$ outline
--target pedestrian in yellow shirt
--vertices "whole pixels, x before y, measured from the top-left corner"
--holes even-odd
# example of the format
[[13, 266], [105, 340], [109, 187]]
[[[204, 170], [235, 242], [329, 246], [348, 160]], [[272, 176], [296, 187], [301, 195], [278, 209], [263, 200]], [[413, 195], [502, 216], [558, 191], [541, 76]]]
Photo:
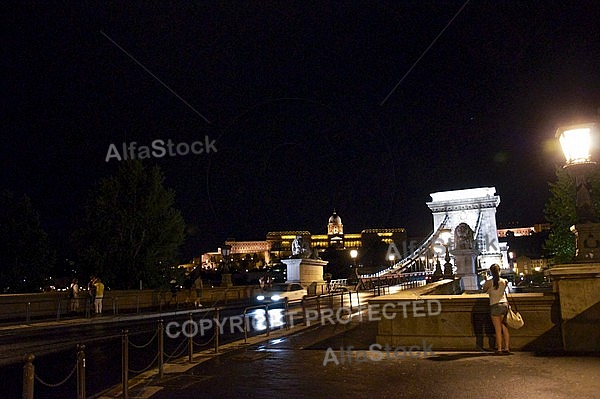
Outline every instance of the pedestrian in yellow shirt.
[[94, 305], [95, 303], [95, 310], [96, 314], [102, 314], [102, 305], [104, 289], [104, 285], [101, 281], [100, 278], [96, 278], [96, 283], [95, 281], [94, 285], [96, 289]]

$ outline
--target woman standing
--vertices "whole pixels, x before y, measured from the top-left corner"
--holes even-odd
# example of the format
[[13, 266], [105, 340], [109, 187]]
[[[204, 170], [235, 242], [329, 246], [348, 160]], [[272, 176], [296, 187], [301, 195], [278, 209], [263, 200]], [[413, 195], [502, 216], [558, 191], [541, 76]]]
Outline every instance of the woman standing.
[[490, 301], [490, 308], [491, 318], [494, 326], [496, 339], [496, 355], [505, 354], [510, 354], [510, 336], [507, 326], [502, 322], [508, 311], [508, 302], [505, 294], [505, 290], [508, 282], [506, 279], [500, 278], [500, 268], [498, 264], [493, 264], [489, 269], [492, 275], [492, 279], [487, 279], [483, 287], [483, 291], [488, 293]]

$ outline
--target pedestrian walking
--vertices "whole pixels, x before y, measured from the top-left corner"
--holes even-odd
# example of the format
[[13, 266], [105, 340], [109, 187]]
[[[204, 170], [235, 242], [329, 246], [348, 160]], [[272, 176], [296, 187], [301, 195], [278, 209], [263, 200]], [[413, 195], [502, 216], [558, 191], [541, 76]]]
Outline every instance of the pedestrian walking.
[[70, 311], [70, 312], [75, 313], [79, 311], [79, 297], [80, 291], [77, 278], [74, 278], [71, 283], [69, 289]]
[[96, 276], [92, 275], [89, 282], [88, 283], [87, 287], [88, 293], [88, 301], [89, 299], [88, 305], [90, 309], [90, 313], [93, 313], [95, 308], [95, 304], [96, 288], [94, 284], [95, 284], [96, 280]]
[[195, 290], [193, 286], [193, 282], [192, 278], [190, 274], [186, 274], [183, 284], [183, 285], [185, 292], [185, 305], [187, 306], [191, 304], [193, 300], [193, 295], [195, 295]]
[[202, 298], [203, 292], [203, 282], [200, 274], [197, 275], [199, 276], [195, 279], [194, 284], [194, 286], [196, 293], [195, 307], [202, 307], [200, 300]]
[[96, 314], [101, 315], [102, 313], [102, 305], [104, 293], [105, 285], [101, 282], [100, 278], [96, 278], [96, 280], [94, 284], [95, 290], [95, 298], [94, 302], [95, 306], [95, 310]]
[[168, 304], [169, 307], [171, 304], [171, 302], [175, 302], [173, 303], [177, 304], [177, 298], [178, 286], [177, 282], [175, 278], [172, 278], [170, 282], [169, 281], [171, 295], [171, 299]]

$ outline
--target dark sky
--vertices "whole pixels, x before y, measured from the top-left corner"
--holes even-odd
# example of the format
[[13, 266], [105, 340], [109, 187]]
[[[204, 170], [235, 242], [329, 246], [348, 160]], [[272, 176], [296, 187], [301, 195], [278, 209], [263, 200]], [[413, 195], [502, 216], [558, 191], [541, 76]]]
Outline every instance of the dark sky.
[[596, 116], [600, 103], [600, 1], [478, 1], [462, 2], [420, 1], [370, 2], [238, 2], [150, 3], [135, 6], [128, 2], [9, 6], [3, 21], [1, 186], [30, 196], [52, 238], [60, 243], [77, 224], [79, 211], [93, 183], [116, 172], [119, 160], [105, 161], [110, 145], [134, 142], [148, 146], [155, 140], [189, 143], [214, 139], [217, 152], [148, 159], [146, 163], [159, 165], [193, 234], [182, 250], [186, 257], [213, 249], [229, 237], [245, 240], [263, 240], [268, 230], [297, 229], [324, 234], [328, 216], [335, 207], [349, 233], [372, 227], [405, 227], [412, 236], [427, 235], [433, 221], [427, 203], [431, 192], [495, 185], [501, 200], [497, 215], [499, 225], [515, 222], [525, 225], [543, 221], [543, 209], [556, 166], [563, 162], [553, 134], [558, 125]]

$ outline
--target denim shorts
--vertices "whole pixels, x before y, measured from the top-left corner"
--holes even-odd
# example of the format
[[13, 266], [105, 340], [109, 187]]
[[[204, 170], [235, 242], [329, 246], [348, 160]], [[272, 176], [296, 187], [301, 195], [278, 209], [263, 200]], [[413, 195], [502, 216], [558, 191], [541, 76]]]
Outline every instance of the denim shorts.
[[500, 303], [496, 304], [490, 305], [490, 312], [492, 316], [502, 316], [507, 314], [508, 312], [508, 304], [504, 302]]

